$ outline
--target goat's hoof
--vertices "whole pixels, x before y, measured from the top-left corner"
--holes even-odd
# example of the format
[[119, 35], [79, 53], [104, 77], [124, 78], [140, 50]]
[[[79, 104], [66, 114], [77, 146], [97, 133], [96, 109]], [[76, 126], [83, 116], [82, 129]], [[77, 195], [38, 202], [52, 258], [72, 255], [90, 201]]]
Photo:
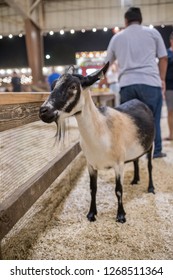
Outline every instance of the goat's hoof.
[[87, 217], [90, 222], [92, 222], [96, 221], [95, 215], [92, 211], [91, 213], [89, 213], [88, 212]]
[[154, 187], [149, 187], [148, 189], [148, 193], [152, 193], [155, 194]]
[[121, 214], [117, 215], [116, 221], [121, 223], [125, 223], [126, 221], [125, 215], [124, 214]]
[[133, 179], [130, 184], [132, 185], [137, 184], [138, 184], [139, 180], [140, 179]]

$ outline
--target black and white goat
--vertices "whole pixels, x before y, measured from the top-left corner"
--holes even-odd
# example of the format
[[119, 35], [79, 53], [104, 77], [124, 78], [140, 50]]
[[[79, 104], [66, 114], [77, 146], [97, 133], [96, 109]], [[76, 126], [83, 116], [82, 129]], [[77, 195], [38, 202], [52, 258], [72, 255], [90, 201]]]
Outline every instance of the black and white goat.
[[85, 77], [81, 75], [74, 74], [69, 71], [61, 76], [57, 81], [49, 97], [40, 108], [40, 117], [44, 122], [49, 123], [55, 121], [57, 125], [70, 116], [75, 116], [77, 121], [81, 138], [81, 146], [88, 163], [88, 167], [90, 178], [91, 202], [90, 209], [87, 217], [89, 221], [95, 221], [95, 215], [97, 215], [96, 201], [97, 183], [97, 170], [107, 168], [114, 168], [115, 172], [115, 191], [118, 201], [118, 208], [116, 220], [122, 223], [126, 221], [125, 216], [126, 214], [123, 207], [122, 197], [123, 191], [124, 164], [134, 160], [134, 177], [131, 184], [137, 184], [139, 180], [138, 158], [147, 153], [148, 155], [148, 165], [149, 179], [148, 192], [154, 193], [154, 188], [152, 178], [152, 147], [154, 136], [154, 125], [152, 112], [145, 104], [136, 99], [127, 102], [114, 109], [109, 107], [97, 108], [93, 101], [88, 87], [100, 79], [102, 75], [106, 73], [108, 66], [108, 62], [101, 70]]

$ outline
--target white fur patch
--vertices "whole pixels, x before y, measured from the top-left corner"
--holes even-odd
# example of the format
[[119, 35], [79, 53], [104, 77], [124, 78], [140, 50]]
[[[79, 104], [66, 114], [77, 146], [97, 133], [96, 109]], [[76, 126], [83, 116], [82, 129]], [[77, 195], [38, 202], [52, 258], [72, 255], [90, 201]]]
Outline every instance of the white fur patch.
[[[64, 107], [63, 106], [62, 111], [65, 111], [68, 106], [75, 100], [76, 96], [75, 94], [66, 102], [66, 103]], [[74, 92], [77, 93], [77, 90], [74, 90]]]
[[121, 197], [121, 193], [118, 191], [116, 192], [117, 196]]
[[126, 156], [125, 161], [133, 160], [134, 159], [138, 157], [144, 153], [144, 150], [142, 146], [138, 143], [132, 143], [132, 144], [128, 149], [126, 153]]
[[49, 108], [50, 109], [54, 109], [53, 104], [52, 106], [52, 102], [46, 101], [45, 101], [42, 106], [45, 106]]

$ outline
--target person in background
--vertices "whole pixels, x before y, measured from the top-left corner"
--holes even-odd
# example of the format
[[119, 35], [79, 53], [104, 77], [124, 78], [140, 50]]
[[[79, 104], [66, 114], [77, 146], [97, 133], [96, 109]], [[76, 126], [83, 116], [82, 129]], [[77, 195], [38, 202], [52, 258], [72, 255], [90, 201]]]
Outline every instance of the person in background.
[[107, 77], [105, 76], [101, 79], [100, 80], [98, 83], [98, 88], [100, 89], [104, 88], [108, 88], [109, 86], [107, 81]]
[[120, 103], [119, 90], [118, 75], [117, 64], [114, 62], [109, 68], [106, 74], [107, 81], [110, 91], [110, 92], [115, 94], [115, 104], [117, 107]]
[[60, 76], [60, 74], [56, 72], [54, 67], [52, 68], [52, 72], [48, 77], [48, 82], [50, 91], [52, 89], [52, 85], [54, 81], [58, 79]]
[[21, 92], [21, 80], [17, 73], [14, 71], [13, 74], [11, 81], [12, 87], [12, 91], [15, 92]]
[[173, 31], [170, 35], [169, 40], [170, 38], [170, 48], [167, 50], [168, 54], [168, 64], [166, 76], [166, 88], [165, 97], [168, 113], [168, 120], [169, 136], [164, 139], [165, 140], [169, 141], [173, 141]]
[[[162, 143], [160, 122], [161, 118], [162, 102], [162, 90], [165, 91], [165, 78], [167, 66], [167, 51], [163, 40], [159, 32], [154, 28], [150, 28], [142, 25], [142, 16], [140, 8], [136, 7], [130, 7], [126, 12], [124, 16], [125, 20], [125, 29], [114, 35], [108, 45], [106, 62], [109, 61], [111, 65], [117, 58], [118, 63], [120, 90], [120, 102], [123, 103], [129, 100], [136, 98], [147, 104], [153, 113], [155, 124], [156, 132], [153, 158], [159, 158], [167, 156], [162, 151]], [[157, 64], [156, 57], [159, 59]]]

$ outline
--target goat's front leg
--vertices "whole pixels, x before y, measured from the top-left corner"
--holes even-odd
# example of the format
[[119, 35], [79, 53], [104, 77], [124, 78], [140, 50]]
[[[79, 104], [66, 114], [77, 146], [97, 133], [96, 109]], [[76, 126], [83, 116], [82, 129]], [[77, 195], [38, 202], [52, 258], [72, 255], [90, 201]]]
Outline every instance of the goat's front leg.
[[116, 220], [117, 222], [124, 223], [126, 222], [125, 214], [126, 216], [126, 214], [124, 210], [122, 199], [123, 193], [123, 189], [122, 185], [124, 174], [124, 168], [122, 165], [120, 168], [120, 172], [116, 173], [116, 180], [115, 191], [118, 201], [118, 208]]
[[91, 200], [90, 209], [87, 215], [88, 220], [92, 222], [96, 220], [95, 215], [97, 215], [96, 200], [97, 184], [97, 170], [96, 170], [90, 165], [88, 165], [88, 169], [90, 178], [90, 184]]

